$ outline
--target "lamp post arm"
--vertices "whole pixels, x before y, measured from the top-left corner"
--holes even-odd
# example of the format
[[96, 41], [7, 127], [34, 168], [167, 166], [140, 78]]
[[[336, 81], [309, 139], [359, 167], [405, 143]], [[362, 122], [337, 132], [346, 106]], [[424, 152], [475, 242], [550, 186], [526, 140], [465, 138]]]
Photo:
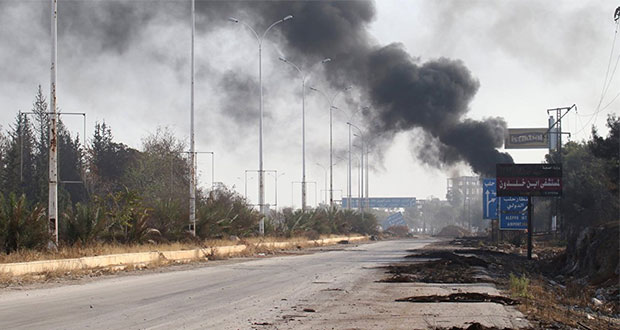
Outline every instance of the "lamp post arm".
[[287, 16], [271, 24], [265, 31], [262, 36], [261, 41], [262, 41], [269, 31], [275, 26], [285, 21], [293, 18], [292, 14]]
[[242, 21], [238, 21], [238, 23], [242, 24], [244, 26], [249, 29], [257, 40], [260, 45], [262, 42], [262, 38], [260, 38], [255, 30], [249, 25]]
[[261, 42], [263, 40], [270, 29], [271, 29], [278, 24], [283, 22], [285, 20], [281, 19], [273, 23], [266, 29], [261, 38]]

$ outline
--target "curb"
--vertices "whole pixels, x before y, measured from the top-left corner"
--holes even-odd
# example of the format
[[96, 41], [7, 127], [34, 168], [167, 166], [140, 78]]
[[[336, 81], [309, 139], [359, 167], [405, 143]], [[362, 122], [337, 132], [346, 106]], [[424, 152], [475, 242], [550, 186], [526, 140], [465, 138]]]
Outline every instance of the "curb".
[[[51, 272], [61, 272], [80, 270], [102, 268], [114, 266], [154, 263], [163, 260], [169, 261], [186, 262], [203, 259], [207, 260], [210, 256], [229, 257], [241, 254], [249, 247], [245, 245], [226, 246], [189, 250], [144, 252], [106, 255], [99, 256], [64, 259], [35, 261], [31, 262], [12, 263], [0, 264], [0, 274], [4, 274], [12, 276], [18, 276]], [[368, 236], [362, 236], [348, 237], [344, 236], [331, 238], [307, 241], [307, 244], [318, 246], [336, 244], [343, 240], [350, 241], [359, 241], [366, 240]], [[296, 242], [270, 242], [268, 243], [259, 243], [255, 247], [280, 248], [289, 248], [295, 246]]]

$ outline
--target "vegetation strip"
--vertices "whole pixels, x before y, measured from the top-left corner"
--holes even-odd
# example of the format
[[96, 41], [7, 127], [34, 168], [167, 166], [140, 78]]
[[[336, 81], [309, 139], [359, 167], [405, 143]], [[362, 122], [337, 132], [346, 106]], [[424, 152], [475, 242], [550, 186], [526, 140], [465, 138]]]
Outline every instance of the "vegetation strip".
[[[88, 269], [122, 265], [126, 265], [143, 263], [147, 264], [162, 260], [173, 261], [197, 260], [213, 256], [222, 257], [226, 257], [239, 254], [251, 247], [247, 245], [233, 245], [231, 246], [223, 246], [190, 250], [174, 251], [159, 251], [119, 254], [54, 260], [47, 260], [28, 262], [0, 264], [0, 274], [5, 274], [13, 276], [59, 271], [67, 271]], [[344, 240], [353, 241], [360, 241], [366, 239], [366, 236], [356, 236], [354, 237], [338, 237], [307, 241], [306, 244], [317, 246], [337, 244]], [[296, 242], [264, 242], [254, 245], [258, 248], [287, 248], [295, 246]]]

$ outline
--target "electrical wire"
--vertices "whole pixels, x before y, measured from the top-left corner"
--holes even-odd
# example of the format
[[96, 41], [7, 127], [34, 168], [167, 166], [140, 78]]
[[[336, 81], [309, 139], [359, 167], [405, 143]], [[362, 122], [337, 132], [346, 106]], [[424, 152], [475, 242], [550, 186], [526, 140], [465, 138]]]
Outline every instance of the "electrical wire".
[[619, 23], [618, 21], [615, 21], [615, 25], [614, 37], [612, 42], [612, 46], [609, 58], [605, 77], [603, 86], [598, 104], [595, 111], [590, 114], [585, 114], [584, 116], [590, 116], [585, 125], [578, 131], [575, 134], [582, 132], [591, 122], [596, 122], [598, 114], [612, 104], [620, 94], [616, 95], [605, 107], [601, 108], [601, 106], [606, 95], [617, 70], [618, 64], [620, 61], [620, 53], [618, 56], [614, 65], [611, 75], [609, 74], [610, 70], [616, 43]]

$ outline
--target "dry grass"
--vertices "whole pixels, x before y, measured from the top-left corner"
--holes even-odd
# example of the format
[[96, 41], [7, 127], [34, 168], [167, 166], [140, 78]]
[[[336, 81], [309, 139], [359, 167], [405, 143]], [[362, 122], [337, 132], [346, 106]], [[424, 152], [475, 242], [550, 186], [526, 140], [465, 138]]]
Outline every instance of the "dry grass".
[[[282, 249], [265, 246], [258, 246], [263, 243], [287, 242], [292, 247], [298, 247], [302, 248], [313, 246], [307, 237], [295, 237], [291, 238], [271, 237], [253, 237], [239, 240], [205, 240], [202, 244], [190, 243], [178, 243], [122, 245], [123, 244], [95, 244], [87, 246], [82, 246], [62, 247], [57, 251], [46, 251], [24, 250], [19, 251], [9, 254], [0, 254], [0, 263], [11, 263], [75, 258], [114, 254], [145, 252], [162, 251], [193, 250], [191, 249], [216, 247], [238, 245], [242, 244], [248, 247], [247, 252], [243, 255], [251, 255], [257, 253], [271, 253]], [[325, 235], [320, 238], [341, 237], [333, 235]]]
[[147, 264], [116, 265], [107, 267], [92, 269], [86, 269], [66, 271], [50, 271], [38, 274], [30, 274], [19, 276], [13, 276], [6, 274], [0, 273], [0, 288], [14, 286], [19, 286], [36, 283], [45, 283], [60, 280], [75, 280], [87, 277], [96, 277], [124, 272], [128, 272], [146, 269], [154, 269], [172, 264], [173, 262], [161, 259]]
[[[273, 254], [286, 249], [313, 247], [319, 245], [305, 237], [282, 238], [276, 237], [263, 237], [237, 240], [212, 240], [206, 241], [201, 244], [180, 243], [160, 244], [128, 245], [101, 244], [85, 247], [65, 247], [56, 252], [50, 251], [45, 252], [33, 251], [21, 251], [8, 255], [0, 255], [0, 263], [24, 262], [42, 260], [52, 260], [114, 254], [144, 252], [188, 250], [202, 248], [211, 248], [214, 253], [208, 256], [208, 260], [219, 260], [231, 257], [255, 256], [260, 253]], [[57, 271], [17, 276], [0, 273], [0, 287], [17, 286], [34, 283], [42, 283], [64, 279], [77, 279], [87, 277], [96, 277], [104, 275], [146, 269], [154, 269], [176, 263], [188, 263], [201, 262], [206, 259], [188, 260], [168, 260], [161, 258], [155, 261], [145, 264], [115, 265], [101, 268], [64, 271]], [[226, 255], [217, 252], [218, 247], [230, 246], [242, 245], [246, 246], [242, 251]], [[274, 247], [269, 243], [289, 243], [284, 247]], [[342, 236], [322, 236], [322, 239]]]
[[590, 299], [594, 296], [593, 289], [587, 286], [579, 285], [570, 285], [565, 288], [549, 285], [542, 277], [534, 279], [531, 279], [527, 289], [528, 296], [519, 296], [515, 294], [515, 298], [519, 299], [523, 303], [517, 307], [522, 312], [527, 315], [531, 322], [536, 323], [539, 328], [552, 328], [555, 326], [561, 325], [579, 329], [587, 328], [594, 329], [618, 329], [620, 326], [620, 320], [607, 317], [600, 313], [601, 310], [593, 306]]

